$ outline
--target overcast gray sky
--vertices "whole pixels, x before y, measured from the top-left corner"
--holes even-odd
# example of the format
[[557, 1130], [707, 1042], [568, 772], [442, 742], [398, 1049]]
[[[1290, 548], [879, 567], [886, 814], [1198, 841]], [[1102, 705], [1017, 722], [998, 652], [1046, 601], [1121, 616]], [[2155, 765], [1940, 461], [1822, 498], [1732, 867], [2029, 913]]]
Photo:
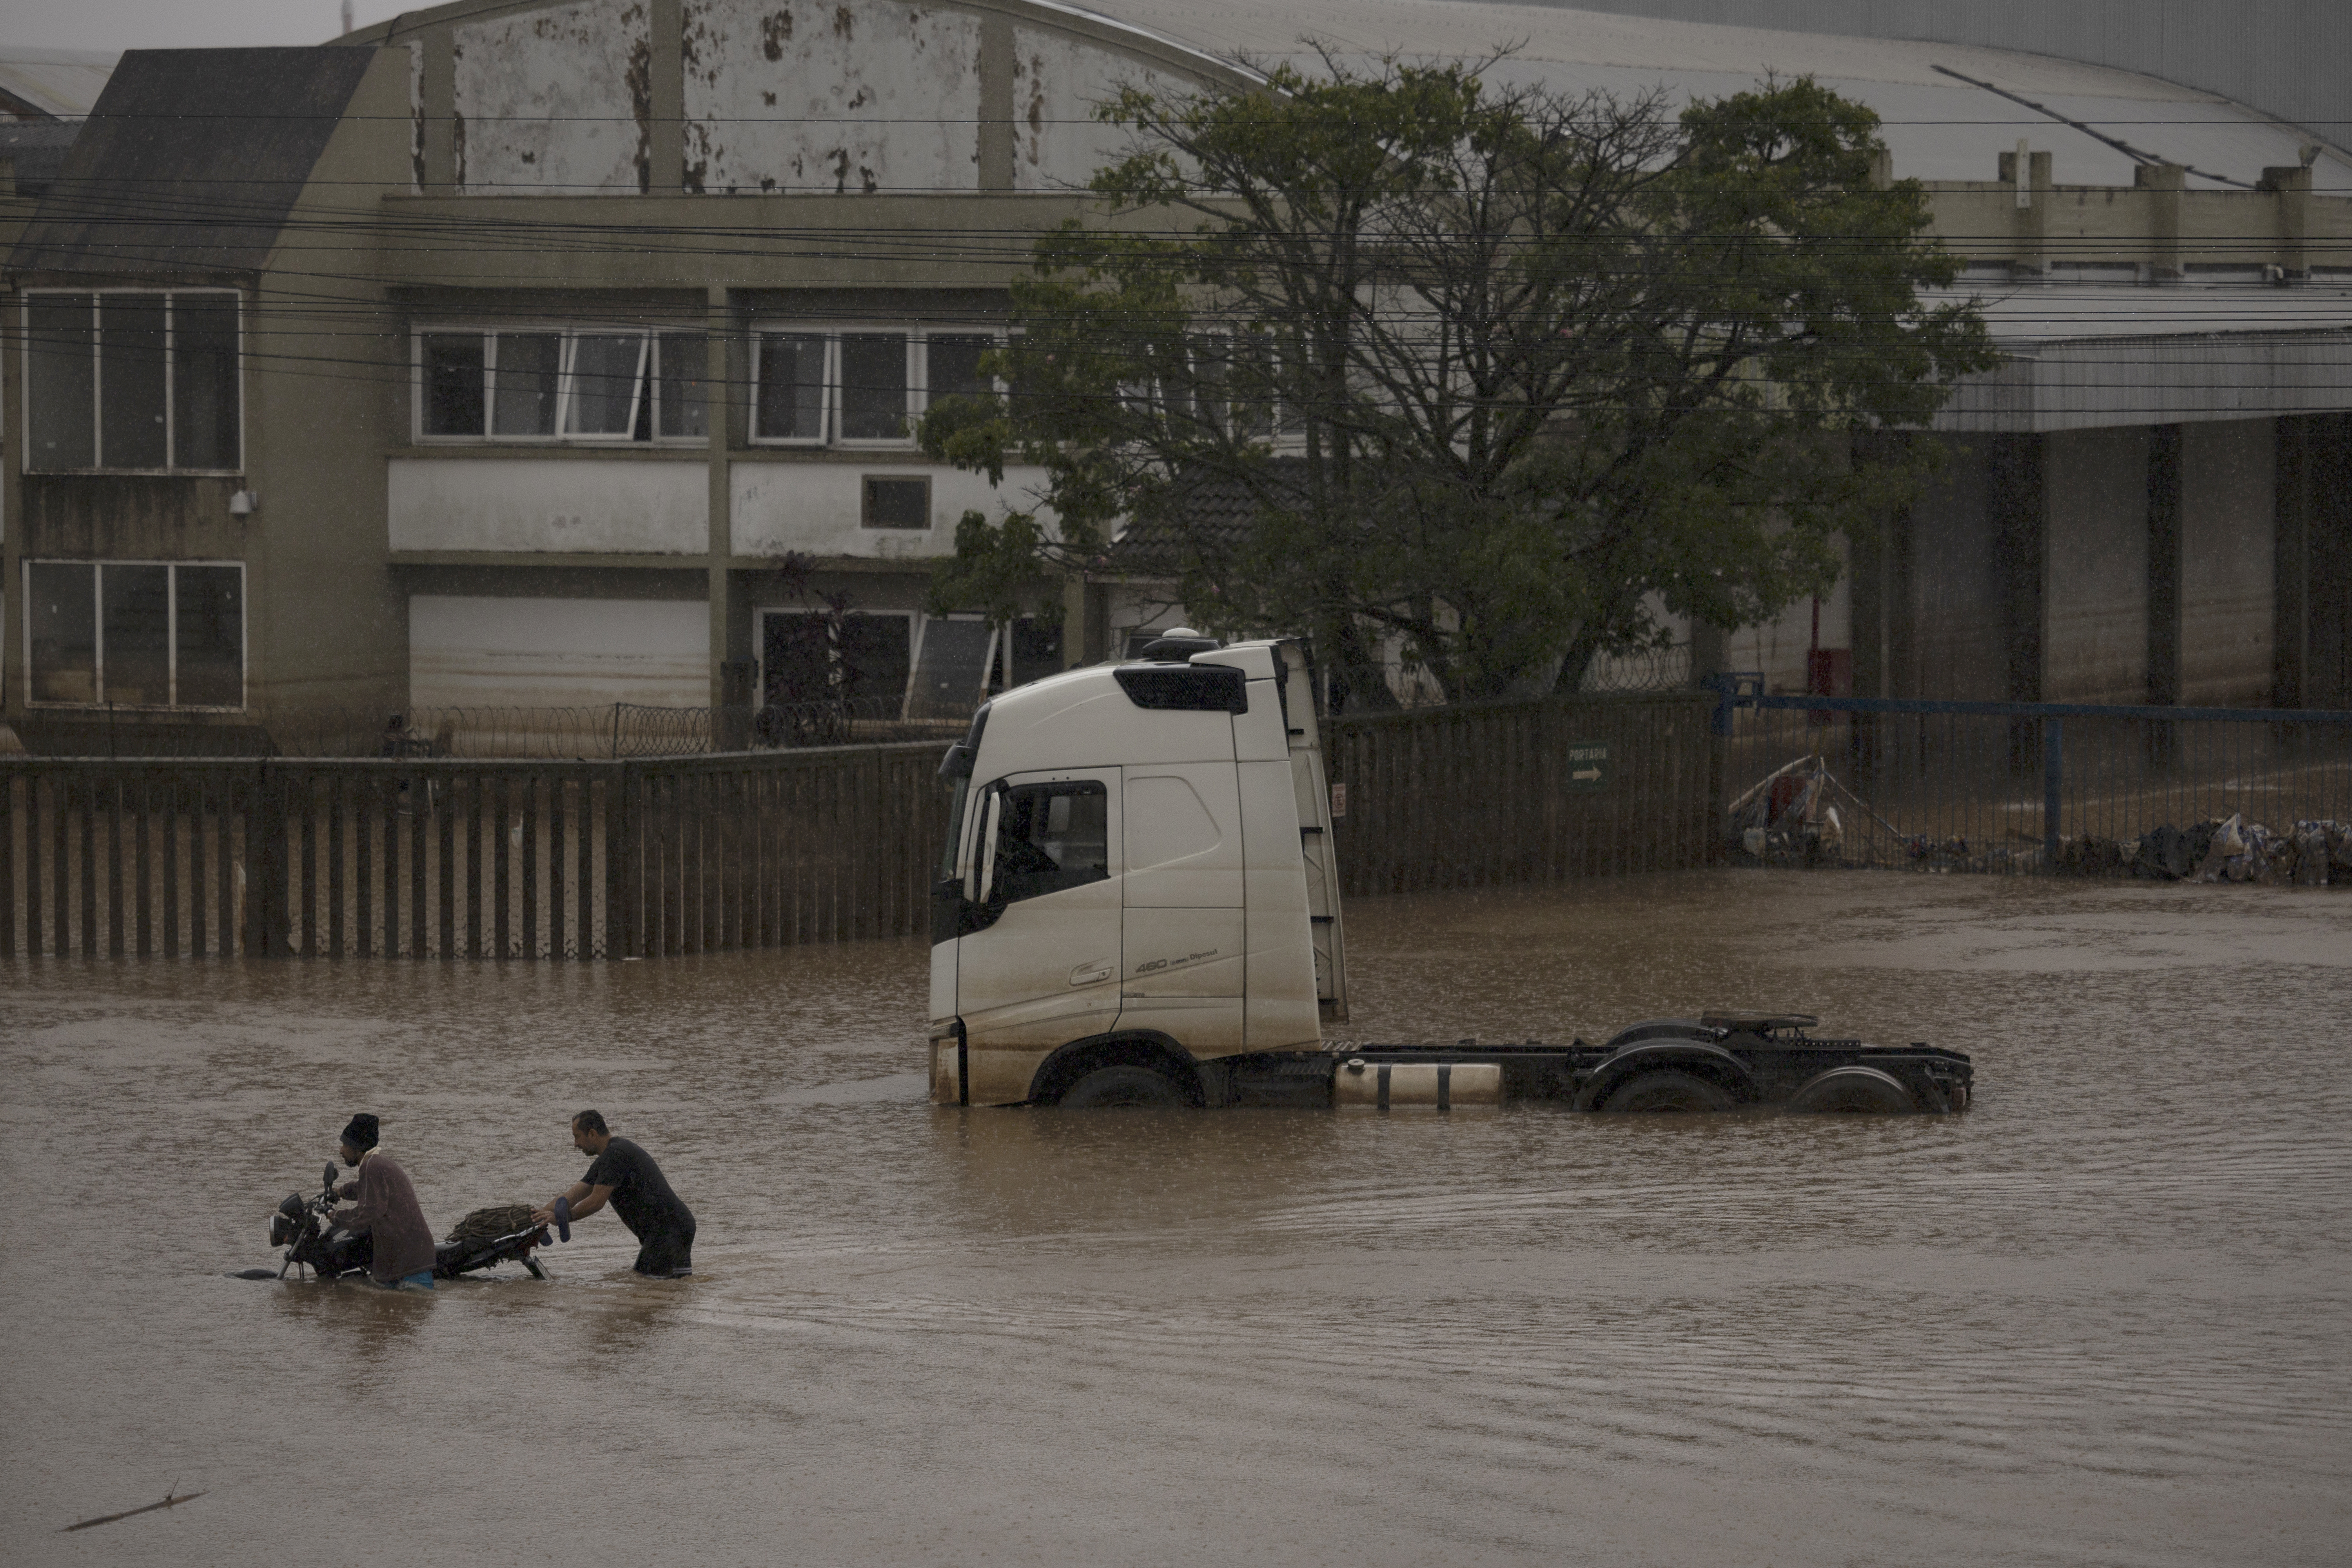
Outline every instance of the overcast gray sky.
[[[316, 44], [340, 31], [340, 0], [0, 0], [0, 47], [109, 50], [130, 48]], [[363, 26], [386, 19], [404, 9], [422, 9], [436, 0], [405, 6], [376, 0], [353, 0], [354, 24]]]

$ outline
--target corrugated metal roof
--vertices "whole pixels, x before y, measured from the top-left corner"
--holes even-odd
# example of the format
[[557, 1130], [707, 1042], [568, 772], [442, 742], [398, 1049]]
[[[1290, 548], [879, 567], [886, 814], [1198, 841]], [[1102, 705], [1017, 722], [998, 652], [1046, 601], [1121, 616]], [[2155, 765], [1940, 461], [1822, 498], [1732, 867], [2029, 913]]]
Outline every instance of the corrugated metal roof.
[[118, 51], [70, 51], [0, 47], [0, 93], [38, 114], [63, 120], [78, 120], [87, 115], [100, 97], [120, 56]]
[[[1462, 58], [1514, 47], [1511, 61], [1492, 72], [1499, 79], [1538, 78], [1567, 89], [1603, 88], [1620, 94], [1660, 88], [1675, 101], [1747, 89], [1765, 75], [1811, 75], [1881, 113], [1898, 175], [1934, 180], [1992, 180], [1999, 154], [2024, 137], [2036, 151], [2051, 151], [2056, 183], [2130, 185], [2135, 161], [2116, 148], [2021, 103], [1945, 74], [1950, 70], [2015, 94], [2157, 156], [2252, 184], [2264, 167], [2295, 164], [2305, 138], [2294, 129], [2203, 91], [2101, 66], [1960, 44], [1791, 32], [1467, 0], [1066, 0], [1052, 8], [1097, 16], [1233, 62], [1312, 64], [1305, 40], [1321, 40], [1358, 65], [1391, 54], [1407, 58]], [[2352, 194], [2352, 164], [2328, 152], [2315, 167], [2315, 190]]]
[[371, 48], [321, 47], [131, 51], [124, 57], [9, 259], [15, 271], [142, 273], [253, 270], [264, 263], [283, 221], [373, 58]]

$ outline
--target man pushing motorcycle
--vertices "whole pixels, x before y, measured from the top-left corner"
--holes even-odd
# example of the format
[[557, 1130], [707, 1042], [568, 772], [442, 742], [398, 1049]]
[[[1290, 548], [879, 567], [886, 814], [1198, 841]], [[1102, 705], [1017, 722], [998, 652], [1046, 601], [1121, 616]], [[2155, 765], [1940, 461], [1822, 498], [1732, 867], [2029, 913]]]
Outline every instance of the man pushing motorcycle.
[[612, 1135], [600, 1111], [587, 1109], [572, 1120], [572, 1142], [593, 1161], [583, 1178], [531, 1215], [534, 1223], [568, 1225], [594, 1212], [608, 1203], [642, 1245], [634, 1266], [635, 1272], [655, 1278], [681, 1279], [692, 1276], [691, 1247], [697, 1228], [693, 1214], [673, 1191], [654, 1159], [634, 1142]]
[[433, 1289], [436, 1246], [407, 1173], [380, 1147], [380, 1119], [370, 1113], [354, 1114], [341, 1135], [341, 1156], [345, 1166], [357, 1168], [358, 1177], [336, 1189], [338, 1196], [357, 1199], [355, 1208], [335, 1212], [333, 1224], [372, 1238], [371, 1279], [386, 1289]]

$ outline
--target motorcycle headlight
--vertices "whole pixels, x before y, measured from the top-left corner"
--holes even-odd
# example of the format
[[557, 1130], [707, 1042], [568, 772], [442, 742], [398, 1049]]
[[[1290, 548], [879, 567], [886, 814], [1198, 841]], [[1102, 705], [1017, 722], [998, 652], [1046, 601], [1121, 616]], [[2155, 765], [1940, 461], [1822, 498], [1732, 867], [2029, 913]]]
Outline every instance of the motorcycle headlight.
[[292, 1222], [283, 1213], [272, 1215], [269, 1230], [269, 1244], [274, 1247], [284, 1246], [290, 1238], [293, 1229]]

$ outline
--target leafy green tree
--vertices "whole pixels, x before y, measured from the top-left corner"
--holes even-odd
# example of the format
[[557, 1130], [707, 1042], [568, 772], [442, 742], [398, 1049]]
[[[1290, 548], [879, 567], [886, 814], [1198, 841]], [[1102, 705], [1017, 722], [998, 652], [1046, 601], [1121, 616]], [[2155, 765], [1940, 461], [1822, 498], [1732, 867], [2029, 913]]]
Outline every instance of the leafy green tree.
[[1127, 560], [1176, 574], [1189, 616], [1215, 629], [1307, 631], [1353, 690], [1378, 700], [1373, 649], [1391, 639], [1454, 700], [1537, 691], [1578, 679], [1595, 655], [1659, 642], [1658, 605], [1724, 626], [1755, 623], [1835, 581], [1838, 546], [1914, 491], [1937, 457], [1931, 442], [1855, 437], [1924, 426], [1957, 376], [1995, 362], [1974, 308], [1921, 298], [1955, 279], [1958, 261], [1930, 240], [1922, 188], [1885, 179], [1875, 116], [1805, 79], [1666, 111], [1661, 102], [1487, 85], [1476, 66], [1388, 64], [1366, 75], [1328, 58], [1321, 74], [1276, 68], [1262, 89], [1206, 89], [1177, 98], [1129, 89], [1101, 110], [1132, 135], [1130, 153], [1095, 175], [1096, 210], [1045, 237], [1012, 295], [1016, 334], [998, 360], [1012, 395], [947, 400], [922, 423], [927, 451], [999, 478], [1009, 461], [1043, 465], [1049, 516], [967, 517], [934, 596], [1009, 602], [1065, 573]]

